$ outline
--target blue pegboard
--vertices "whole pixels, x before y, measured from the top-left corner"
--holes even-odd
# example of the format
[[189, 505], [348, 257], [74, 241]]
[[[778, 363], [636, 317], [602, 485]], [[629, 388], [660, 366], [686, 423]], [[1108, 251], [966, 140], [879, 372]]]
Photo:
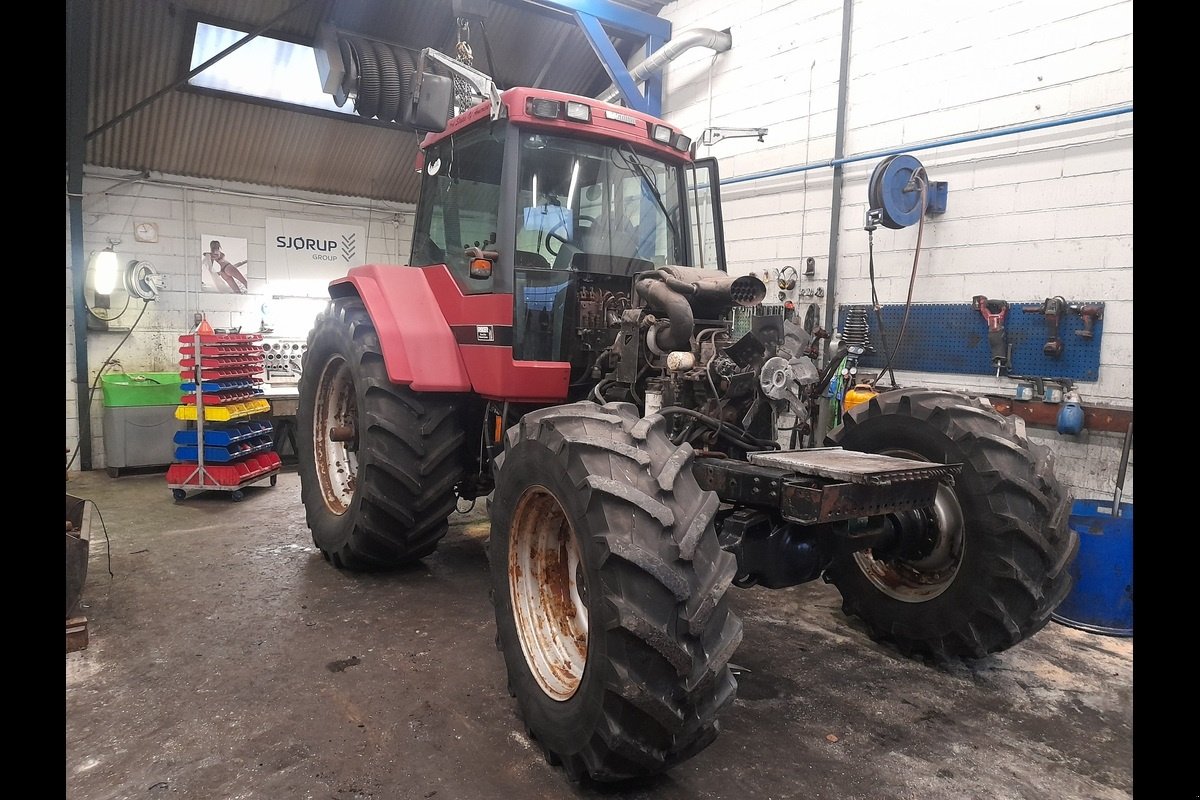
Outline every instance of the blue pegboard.
[[[942, 373], [994, 375], [985, 321], [970, 303], [956, 304], [913, 304], [904, 338], [892, 362], [893, 369]], [[1074, 314], [1063, 314], [1058, 334], [1064, 346], [1061, 356], [1055, 360], [1045, 356], [1042, 349], [1048, 335], [1044, 315], [1022, 311], [1023, 306], [1041, 306], [1043, 299], [1022, 302], [1010, 301], [1005, 325], [1012, 354], [1009, 372], [1014, 375], [1066, 378], [1084, 382], [1097, 382], [1103, 326], [1103, 319], [1095, 321], [1093, 338], [1089, 340], [1074, 334], [1084, 327], [1082, 318]], [[881, 370], [886, 361], [875, 312], [869, 304], [839, 304], [838, 331], [844, 332], [847, 313], [852, 308], [866, 308], [871, 342], [876, 352], [864, 354], [859, 360], [860, 368]], [[894, 348], [904, 314], [904, 304], [883, 305], [882, 313], [889, 349]], [[1071, 303], [1104, 306], [1100, 301], [1080, 301], [1071, 299]]]

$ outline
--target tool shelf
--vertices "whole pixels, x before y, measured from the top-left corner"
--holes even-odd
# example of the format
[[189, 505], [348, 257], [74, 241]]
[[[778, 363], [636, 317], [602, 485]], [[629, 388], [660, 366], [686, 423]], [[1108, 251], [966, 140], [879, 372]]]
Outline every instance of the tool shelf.
[[182, 344], [196, 346], [211, 344], [223, 344], [233, 346], [243, 346], [248, 343], [261, 342], [262, 334], [222, 334], [201, 332], [180, 335], [177, 340]]
[[[203, 449], [206, 462], [221, 463], [228, 463], [252, 455], [272, 449], [273, 443], [271, 436], [267, 436], [242, 441], [224, 446], [205, 446]], [[175, 447], [175, 459], [182, 461], [199, 461], [199, 448], [193, 445]]]
[[[200, 347], [201, 356], [207, 360], [212, 359], [251, 359], [261, 352], [261, 348], [256, 345], [245, 348], [225, 348], [214, 346]], [[178, 350], [184, 358], [195, 358], [195, 347], [182, 347]]]
[[[264, 395], [263, 390], [227, 390], [215, 392], [202, 392], [199, 396], [204, 405], [209, 406], [224, 405], [234, 403], [244, 403], [255, 399]], [[194, 392], [183, 395], [182, 402], [188, 405], [194, 405], [197, 401], [197, 396]]]
[[245, 487], [267, 482], [274, 487], [282, 462], [273, 449], [272, 427], [269, 421], [251, 419], [272, 410], [260, 387], [265, 358], [257, 334], [214, 334], [204, 321], [195, 332], [180, 337], [181, 398], [175, 412], [175, 418], [195, 423], [186, 430], [176, 432], [173, 438], [175, 461], [167, 470], [167, 484], [177, 502], [185, 499], [189, 491], [215, 490], [228, 492], [233, 501], [243, 500]]
[[[204, 432], [203, 441], [206, 446], [226, 446], [249, 439], [265, 436], [271, 436], [273, 432], [273, 425], [268, 421], [260, 422], [247, 422], [229, 425], [222, 429], [209, 429]], [[181, 446], [197, 446], [199, 442], [198, 430], [181, 430], [176, 432], [173, 438], [174, 444]]]
[[[238, 379], [247, 380], [252, 379], [261, 372], [261, 367], [254, 364], [248, 364], [236, 367], [203, 365], [199, 368], [202, 373], [199, 378], [200, 382], [233, 380]], [[181, 379], [194, 382], [197, 378], [194, 369], [186, 369], [180, 372]]]
[[[239, 369], [254, 366], [260, 366], [263, 362], [262, 357], [236, 356], [206, 359], [202, 355], [201, 359], [207, 362], [202, 368], [207, 369]], [[180, 361], [180, 366], [187, 370], [201, 365], [193, 358], [186, 357]]]
[[[201, 404], [198, 408], [195, 404], [184, 404], [176, 408], [175, 415], [177, 419], [193, 421], [199, 419], [202, 415], [204, 420], [211, 422], [227, 422], [232, 420], [250, 417], [256, 414], [269, 413], [270, 409], [269, 401], [261, 398], [249, 401], [215, 406]], [[203, 415], [199, 414], [202, 408]]]
[[[207, 393], [245, 389], [257, 389], [263, 382], [260, 378], [236, 378], [225, 380], [203, 380], [201, 387], [202, 391]], [[180, 390], [186, 393], [196, 392], [196, 384], [193, 380], [180, 383]]]

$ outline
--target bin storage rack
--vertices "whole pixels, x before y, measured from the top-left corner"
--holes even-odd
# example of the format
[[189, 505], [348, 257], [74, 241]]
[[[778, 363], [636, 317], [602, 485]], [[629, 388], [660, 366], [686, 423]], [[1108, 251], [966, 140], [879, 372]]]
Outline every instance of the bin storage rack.
[[260, 384], [264, 361], [258, 334], [219, 334], [205, 331], [203, 325], [196, 332], [180, 336], [181, 402], [174, 413], [177, 419], [194, 422], [194, 426], [174, 433], [175, 461], [168, 469], [167, 482], [176, 501], [184, 500], [188, 490], [213, 490], [230, 492], [232, 501], [244, 499], [244, 488], [265, 481], [274, 487], [282, 462], [273, 449], [272, 427], [269, 420], [253, 418], [270, 412], [270, 404], [264, 397]]

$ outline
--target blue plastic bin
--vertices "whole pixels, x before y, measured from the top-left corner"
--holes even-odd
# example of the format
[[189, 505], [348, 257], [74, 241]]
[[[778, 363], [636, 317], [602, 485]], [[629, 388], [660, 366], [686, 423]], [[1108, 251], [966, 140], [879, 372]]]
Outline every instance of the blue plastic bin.
[[1112, 500], [1075, 500], [1069, 520], [1069, 527], [1079, 535], [1080, 543], [1078, 555], [1071, 568], [1074, 579], [1072, 591], [1052, 616], [1055, 621], [1082, 630], [1112, 636], [1133, 636], [1133, 503], [1120, 503], [1119, 516], [1112, 516]]

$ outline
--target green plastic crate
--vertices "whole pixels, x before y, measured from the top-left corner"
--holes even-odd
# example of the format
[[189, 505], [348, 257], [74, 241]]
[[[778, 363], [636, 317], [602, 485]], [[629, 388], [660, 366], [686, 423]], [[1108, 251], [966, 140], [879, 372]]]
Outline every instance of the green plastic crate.
[[179, 405], [181, 400], [181, 380], [179, 372], [146, 372], [142, 373], [110, 373], [102, 376], [103, 403], [105, 407], [134, 407]]

